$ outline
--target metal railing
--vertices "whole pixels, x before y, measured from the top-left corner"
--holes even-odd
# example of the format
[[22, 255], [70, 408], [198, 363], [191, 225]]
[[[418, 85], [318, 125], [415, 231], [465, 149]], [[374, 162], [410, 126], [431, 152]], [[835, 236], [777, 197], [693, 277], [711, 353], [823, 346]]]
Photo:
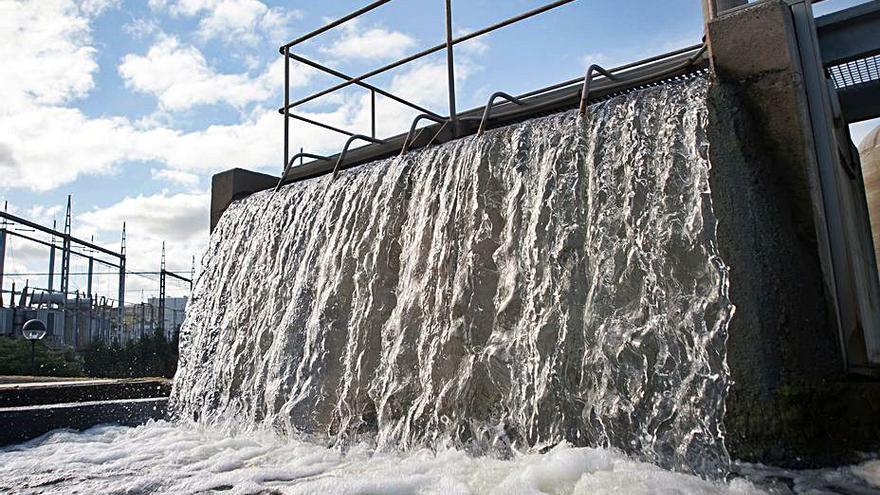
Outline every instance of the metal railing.
[[[576, 88], [581, 114], [585, 112], [594, 76], [600, 74], [608, 89], [624, 83], [631, 85], [644, 83], [656, 79], [658, 71], [669, 74], [693, 64], [704, 54], [705, 45], [699, 44], [607, 70], [597, 65], [591, 65], [584, 76], [516, 96], [501, 92], [494, 93], [485, 107], [460, 113], [456, 111], [456, 102], [454, 80], [455, 73], [453, 47], [459, 44], [575, 1], [571, 0], [558, 0], [461, 36], [453, 38], [451, 0], [445, 0], [445, 42], [441, 43], [354, 77], [294, 53], [292, 49], [298, 45], [390, 2], [392, 0], [378, 0], [310, 32], [280, 47], [279, 51], [285, 58], [284, 105], [277, 111], [284, 116], [284, 151], [283, 172], [276, 190], [284, 183], [296, 160], [304, 157], [325, 163], [321, 173], [330, 173], [329, 164], [335, 177], [338, 173], [354, 141], [361, 140], [382, 148], [384, 154], [403, 153], [415, 146], [424, 127], [415, 132], [419, 121], [426, 119], [436, 123], [431, 129], [433, 136], [423, 146], [436, 142], [442, 133], [444, 140], [454, 139], [468, 133], [482, 134], [488, 126], [496, 107], [495, 100], [500, 98], [506, 101], [500, 105], [526, 107], [537, 99], [546, 108], [548, 98], [572, 99], [572, 88], [579, 84], [584, 87]], [[446, 68], [449, 102], [448, 115], [444, 116], [365, 81], [369, 78], [446, 49]], [[292, 113], [293, 109], [316, 99], [353, 85], [359, 86], [370, 91], [371, 136], [359, 134]], [[330, 157], [303, 152], [290, 156], [290, 119], [296, 119], [349, 137], [338, 156]], [[376, 93], [419, 112], [405, 137], [380, 139], [376, 135]], [[290, 87], [291, 60], [343, 80], [339, 83], [291, 102]], [[651, 72], [629, 70], [653, 62], [658, 68]]]
[[[445, 25], [446, 41], [381, 67], [355, 77], [346, 74], [293, 53], [292, 48], [317, 36], [386, 4], [392, 0], [378, 0], [306, 34], [280, 47], [280, 52], [285, 58], [284, 106], [278, 111], [284, 115], [284, 169], [287, 170], [292, 164], [289, 147], [290, 127], [289, 123], [291, 118], [312, 124], [354, 138], [357, 134], [323, 123], [290, 113], [292, 109], [320, 97], [356, 84], [371, 91], [371, 112], [372, 134], [369, 138], [376, 141], [375, 106], [375, 94], [379, 94], [436, 119], [448, 121], [455, 133], [458, 118], [456, 107], [454, 80], [454, 63], [453, 46], [569, 3], [576, 0], [559, 0], [458, 37], [453, 37], [452, 26], [452, 9], [451, 0], [445, 0]], [[447, 82], [449, 101], [449, 115], [444, 116], [366, 82], [364, 80], [437, 52], [446, 49]], [[338, 78], [345, 81], [290, 103], [290, 68], [291, 60], [298, 62]]]

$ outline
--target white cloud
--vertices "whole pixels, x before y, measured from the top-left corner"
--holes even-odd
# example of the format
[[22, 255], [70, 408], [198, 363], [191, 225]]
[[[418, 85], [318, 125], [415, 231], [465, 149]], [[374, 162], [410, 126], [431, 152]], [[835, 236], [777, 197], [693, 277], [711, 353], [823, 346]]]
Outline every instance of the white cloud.
[[151, 178], [159, 180], [163, 180], [190, 188], [198, 186], [199, 182], [199, 177], [195, 174], [179, 170], [169, 169], [159, 169], [161, 170], [151, 169]]
[[28, 209], [25, 217], [43, 225], [52, 225], [53, 221], [64, 217], [60, 217], [65, 213], [60, 205], [44, 206], [46, 205], [37, 205]]
[[0, 2], [0, 59], [3, 65], [2, 83], [0, 87], [0, 101], [4, 101], [0, 111], [13, 109], [26, 100], [32, 99], [40, 103], [59, 103], [82, 97], [94, 87], [93, 74], [98, 68], [95, 59], [96, 49], [90, 45], [89, 19], [80, 13], [72, 2], [54, 2], [50, 4], [41, 2], [8, 2]]
[[[202, 53], [196, 47], [183, 45], [174, 37], [163, 37], [143, 55], [129, 54], [124, 57], [117, 71], [129, 87], [140, 92], [155, 95], [163, 108], [169, 110], [183, 110], [198, 105], [225, 102], [240, 108], [250, 103], [264, 101], [282, 86], [283, 68], [280, 61], [270, 67], [265, 73], [252, 77], [247, 74], [221, 74], [211, 69]], [[312, 71], [296, 70], [292, 86], [304, 85]]]
[[137, 18], [127, 23], [122, 26], [123, 31], [134, 39], [141, 39], [160, 31], [160, 27], [155, 19]]
[[80, 9], [84, 14], [92, 16], [99, 16], [106, 10], [110, 8], [116, 8], [120, 5], [120, 0], [80, 0]]
[[[281, 87], [283, 65], [275, 63], [258, 75], [216, 73], [199, 51], [172, 38], [162, 38], [144, 55], [130, 55], [119, 69], [132, 88], [155, 95], [160, 104], [159, 112], [222, 101], [248, 107], [237, 124], [214, 125], [188, 132], [171, 128], [160, 118], [136, 121], [117, 116], [89, 117], [70, 103], [88, 94], [94, 85], [96, 50], [91, 46], [88, 19], [69, 3], [22, 4], [22, 9], [8, 9], [6, 3], [0, 3], [0, 23], [12, 25], [10, 29], [0, 29], [0, 47], [8, 80], [0, 85], [4, 104], [0, 106], [0, 189], [23, 188], [42, 191], [51, 190], [85, 175], [120, 173], [123, 163], [127, 168], [150, 165], [158, 170], [154, 178], [184, 184], [192, 182], [192, 175], [204, 176], [237, 166], [277, 173], [282, 168], [280, 135], [283, 119], [275, 110], [269, 89]], [[394, 77], [389, 86], [390, 91], [433, 108], [446, 108], [445, 72], [442, 64], [416, 63]], [[342, 96], [331, 110], [299, 113], [328, 124], [360, 132], [369, 132], [369, 94], [365, 92]], [[291, 146], [318, 153], [335, 153], [346, 137], [293, 120]], [[404, 130], [416, 112], [380, 97], [376, 101], [380, 136]], [[468, 64], [458, 60], [457, 78], [466, 78], [470, 70]], [[57, 69], [54, 50], [63, 50], [62, 67]], [[304, 70], [294, 70], [298, 77], [308, 77]]]
[[[476, 37], [455, 45], [455, 49], [464, 53], [472, 55], [483, 55], [490, 49], [489, 44], [486, 40], [485, 35], [482, 37]], [[464, 28], [455, 30], [455, 36], [458, 37], [466, 35], [473, 31], [472, 29]]]
[[100, 239], [110, 240], [107, 245], [117, 245], [122, 222], [126, 222], [128, 266], [131, 270], [158, 268], [162, 242], [166, 243], [167, 268], [172, 271], [189, 271], [193, 254], [200, 257], [208, 236], [209, 208], [210, 196], [206, 191], [182, 194], [159, 194], [148, 196], [127, 197], [115, 204], [78, 215], [76, 221], [83, 233], [95, 232]]
[[343, 26], [343, 35], [323, 50], [337, 57], [345, 59], [376, 59], [399, 58], [406, 54], [416, 43], [415, 39], [399, 31], [391, 31], [381, 28], [361, 29], [361, 22], [351, 21]]
[[197, 33], [205, 40], [216, 38], [232, 43], [256, 44], [262, 36], [274, 39], [276, 34], [290, 30], [289, 25], [292, 20], [299, 18], [303, 14], [298, 10], [289, 10], [276, 7], [270, 8], [259, 0], [178, 0], [174, 1], [160, 0], [150, 0], [150, 6], [155, 10], [167, 10], [174, 16], [193, 17], [202, 15]]

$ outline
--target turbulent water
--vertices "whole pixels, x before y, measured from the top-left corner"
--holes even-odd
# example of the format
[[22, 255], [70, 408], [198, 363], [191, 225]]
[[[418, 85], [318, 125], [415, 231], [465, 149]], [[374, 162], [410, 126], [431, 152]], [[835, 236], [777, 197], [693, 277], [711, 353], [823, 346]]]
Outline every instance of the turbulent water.
[[708, 185], [706, 80], [699, 78], [624, 95], [592, 107], [586, 119], [568, 111], [345, 171], [335, 180], [328, 176], [249, 196], [228, 208], [213, 234], [182, 335], [183, 350], [171, 402], [179, 418], [238, 432], [269, 428], [286, 433], [305, 433], [337, 446], [372, 441], [378, 449], [461, 448], [473, 454], [510, 455], [514, 452], [539, 452], [565, 440], [572, 445], [615, 447], [660, 466], [709, 475], [723, 473], [729, 465], [719, 425], [726, 387], [725, 331], [732, 309], [726, 294], [726, 273], [715, 247], [715, 224]]
[[664, 470], [652, 464], [636, 461], [615, 450], [572, 446], [561, 443], [545, 453], [517, 453], [506, 459], [489, 456], [474, 456], [462, 450], [417, 448], [406, 452], [377, 452], [371, 444], [355, 443], [346, 449], [330, 448], [299, 437], [283, 438], [268, 431], [230, 436], [228, 431], [163, 422], [152, 422], [140, 427], [99, 426], [81, 433], [60, 430], [21, 445], [0, 448], [0, 493], [56, 495], [82, 494], [121, 495], [144, 494], [260, 494], [467, 495], [655, 494], [683, 495], [824, 494], [874, 495], [880, 491], [880, 460], [869, 460], [853, 466], [811, 471], [792, 471], [755, 465], [737, 465], [737, 470], [749, 478], [737, 477], [728, 482], [708, 481], [692, 475]]
[[740, 479], [728, 485], [708, 482], [692, 476], [663, 470], [653, 465], [631, 461], [618, 452], [561, 445], [544, 454], [525, 454], [509, 460], [472, 456], [454, 449], [435, 451], [420, 448], [404, 455], [393, 453], [375, 453], [367, 446], [355, 444], [345, 453], [296, 439], [283, 441], [276, 436], [253, 434], [232, 437], [217, 432], [161, 423], [138, 428], [100, 427], [83, 434], [60, 432], [30, 444], [0, 452], [0, 493], [90, 494], [121, 494], [164, 493], [178, 495], [214, 493], [365, 494], [426, 494], [459, 495], [482, 493], [503, 495], [580, 493], [584, 494], [625, 493], [749, 494], [758, 492], [753, 485]]

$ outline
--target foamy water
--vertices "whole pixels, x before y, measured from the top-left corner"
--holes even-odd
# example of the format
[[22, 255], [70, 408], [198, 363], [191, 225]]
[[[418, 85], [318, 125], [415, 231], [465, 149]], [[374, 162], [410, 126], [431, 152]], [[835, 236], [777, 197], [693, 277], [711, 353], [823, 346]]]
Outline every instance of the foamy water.
[[796, 471], [740, 463], [736, 471], [742, 476], [726, 482], [711, 482], [692, 475], [668, 471], [651, 464], [633, 460], [618, 450], [598, 448], [577, 448], [563, 443], [543, 453], [518, 453], [507, 459], [473, 455], [454, 449], [377, 452], [369, 444], [355, 444], [345, 449], [331, 448], [304, 439], [286, 438], [265, 432], [231, 436], [222, 431], [160, 421], [138, 427], [100, 426], [81, 433], [59, 430], [29, 442], [0, 449], [0, 493], [49, 494], [192, 494], [215, 493], [244, 494], [270, 493], [297, 494], [566, 494], [720, 494], [795, 493], [810, 494], [843, 493], [860, 495], [880, 492], [880, 459], [835, 469]]
[[472, 494], [655, 493], [744, 494], [761, 492], [750, 483], [741, 479], [726, 483], [707, 482], [695, 476], [667, 471], [650, 464], [635, 461], [616, 450], [559, 445], [544, 453], [517, 454], [508, 459], [469, 455], [459, 450], [415, 450], [404, 453], [374, 452], [370, 445], [356, 444], [343, 451], [302, 440], [282, 438], [265, 432], [232, 437], [222, 432], [157, 421], [137, 428], [113, 426], [96, 427], [83, 433], [59, 431], [22, 445], [0, 449], [0, 491], [31, 493], [151, 493], [190, 494], [215, 492], [232, 493], [434, 494]]

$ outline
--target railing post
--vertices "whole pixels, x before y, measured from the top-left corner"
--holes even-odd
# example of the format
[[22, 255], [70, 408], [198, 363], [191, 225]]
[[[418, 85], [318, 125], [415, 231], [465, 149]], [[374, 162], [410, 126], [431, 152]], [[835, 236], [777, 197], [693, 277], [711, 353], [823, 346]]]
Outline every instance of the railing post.
[[371, 89], [371, 137], [376, 138], [376, 112], [375, 105], [376, 101], [375, 90]]
[[290, 124], [289, 115], [289, 103], [290, 71], [290, 66], [289, 47], [284, 47], [285, 70], [284, 103], [284, 141], [283, 145], [284, 153], [284, 161], [282, 165], [282, 170], [285, 170], [288, 164], [289, 156], [289, 128]]
[[452, 131], [454, 136], [458, 137], [458, 121], [456, 109], [454, 78], [454, 69], [452, 19], [451, 0], [445, 0], [446, 10], [446, 41], [447, 63], [448, 88], [449, 100], [449, 115]]

